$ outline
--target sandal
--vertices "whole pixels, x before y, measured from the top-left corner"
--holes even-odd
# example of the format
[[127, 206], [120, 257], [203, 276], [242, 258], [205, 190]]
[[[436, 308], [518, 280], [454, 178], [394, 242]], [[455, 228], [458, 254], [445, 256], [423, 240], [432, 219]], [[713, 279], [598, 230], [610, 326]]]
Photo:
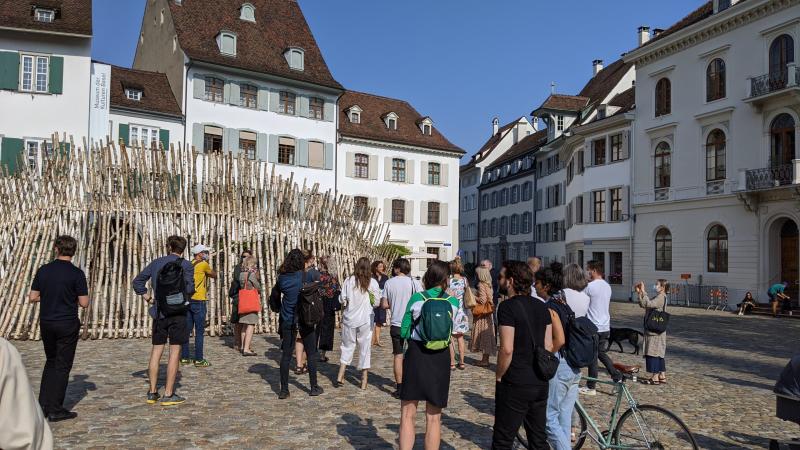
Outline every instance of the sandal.
[[302, 375], [304, 372], [304, 367], [297, 366], [294, 370], [295, 374], [298, 375]]
[[659, 378], [659, 380], [658, 380], [660, 384], [667, 384], [667, 382], [666, 378]]
[[642, 379], [641, 378], [640, 383], [647, 385], [658, 385], [662, 384], [657, 380], [651, 379]]
[[461, 364], [457, 364], [459, 365], [457, 366], [458, 370], [465, 370], [465, 365], [463, 363], [459, 363]]
[[452, 371], [456, 370], [456, 366], [455, 364], [451, 364], [450, 367], [451, 371]]
[[253, 356], [257, 356], [257, 353], [255, 352], [250, 351], [246, 351], [241, 354], [246, 357]]

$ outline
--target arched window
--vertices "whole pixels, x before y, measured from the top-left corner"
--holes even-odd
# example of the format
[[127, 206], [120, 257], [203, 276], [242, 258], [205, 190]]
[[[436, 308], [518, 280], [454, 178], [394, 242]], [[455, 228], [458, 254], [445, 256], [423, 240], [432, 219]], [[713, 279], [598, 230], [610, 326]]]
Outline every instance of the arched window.
[[291, 48], [285, 52], [284, 56], [291, 69], [302, 71], [304, 70], [304, 50], [299, 48]]
[[671, 150], [669, 144], [663, 140], [657, 145], [654, 158], [655, 182], [654, 187], [657, 189], [670, 188], [671, 162]]
[[662, 78], [656, 83], [655, 98], [655, 116], [659, 116], [669, 114], [671, 113], [671, 81], [667, 78]]
[[237, 52], [237, 37], [234, 33], [228, 32], [221, 32], [218, 36], [218, 46], [221, 53], [227, 55], [231, 56], [235, 56]]
[[255, 22], [255, 9], [253, 5], [249, 3], [246, 3], [242, 5], [240, 13], [240, 19], [246, 21]]
[[771, 161], [771, 166], [774, 168], [792, 163], [792, 161], [795, 157], [795, 121], [793, 117], [787, 113], [781, 113], [771, 122], [770, 129]]
[[728, 272], [728, 237], [727, 230], [721, 225], [715, 225], [708, 231], [707, 242], [707, 267], [709, 272], [719, 272], [724, 273]]
[[770, 46], [769, 53], [769, 73], [770, 85], [775, 89], [785, 87], [787, 80], [788, 72], [787, 65], [794, 61], [794, 47], [793, 38], [787, 34], [783, 34], [774, 39]]
[[707, 181], [725, 180], [726, 175], [726, 138], [724, 133], [718, 129], [714, 129], [708, 136], [706, 146], [707, 176]]
[[706, 77], [706, 93], [707, 101], [711, 101], [723, 98], [726, 96], [726, 81], [725, 64], [724, 60], [718, 58], [711, 61], [707, 68]]
[[656, 234], [655, 239], [655, 270], [664, 271], [672, 271], [672, 239], [670, 231], [666, 228], [660, 228]]

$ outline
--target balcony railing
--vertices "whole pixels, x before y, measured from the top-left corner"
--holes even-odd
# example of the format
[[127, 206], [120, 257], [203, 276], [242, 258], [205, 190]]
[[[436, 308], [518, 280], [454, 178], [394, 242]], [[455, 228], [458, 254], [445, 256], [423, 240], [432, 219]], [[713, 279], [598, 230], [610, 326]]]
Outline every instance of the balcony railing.
[[757, 190], [766, 189], [788, 185], [793, 183], [794, 179], [794, 164], [784, 164], [765, 168], [750, 170], [746, 171], [746, 186], [747, 190]]
[[751, 79], [751, 97], [755, 97], [781, 90], [787, 87], [788, 81], [788, 68], [782, 70], [759, 76]]

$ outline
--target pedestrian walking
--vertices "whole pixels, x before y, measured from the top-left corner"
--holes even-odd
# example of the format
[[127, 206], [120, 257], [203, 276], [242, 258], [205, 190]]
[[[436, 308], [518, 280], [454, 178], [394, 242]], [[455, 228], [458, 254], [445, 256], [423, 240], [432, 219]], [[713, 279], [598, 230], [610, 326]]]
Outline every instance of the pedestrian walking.
[[234, 337], [234, 349], [238, 352], [242, 352], [242, 342], [241, 338], [242, 334], [242, 327], [239, 322], [238, 303], [240, 286], [239, 281], [239, 276], [241, 272], [241, 265], [245, 258], [252, 256], [252, 252], [249, 250], [243, 250], [240, 256], [239, 264], [236, 265], [233, 270], [233, 274], [228, 294], [232, 302], [231, 307], [230, 324], [232, 325]]
[[402, 258], [396, 258], [392, 264], [392, 271], [393, 277], [388, 280], [384, 286], [382, 297], [386, 299], [390, 310], [390, 334], [392, 342], [393, 368], [396, 388], [392, 395], [399, 399], [403, 381], [403, 355], [406, 342], [401, 333], [402, 321], [412, 295], [423, 290], [418, 287], [416, 280], [410, 278], [411, 266], [409, 260]]
[[340, 301], [343, 309], [341, 329], [341, 353], [340, 366], [335, 386], [339, 387], [343, 384], [346, 367], [351, 363], [357, 345], [359, 352], [359, 359], [357, 369], [362, 372], [361, 389], [366, 390], [371, 360], [372, 331], [374, 318], [374, 306], [380, 302], [381, 292], [377, 280], [373, 278], [369, 258], [363, 257], [357, 261], [353, 275], [347, 278], [343, 284]]
[[[381, 330], [386, 324], [386, 309], [382, 307], [381, 302], [380, 301], [376, 303], [374, 310], [374, 328], [372, 340], [372, 344], [378, 347], [382, 347], [380, 340]], [[388, 278], [386, 271], [386, 264], [382, 261], [374, 261], [371, 267], [372, 277], [376, 280], [381, 291], [382, 291]]]
[[542, 302], [531, 297], [531, 286], [533, 282], [533, 275], [524, 261], [505, 261], [499, 275], [499, 292], [507, 297], [498, 307], [498, 320], [500, 324], [500, 345], [496, 373], [495, 416], [492, 449], [511, 449], [519, 428], [524, 424], [530, 448], [547, 449], [546, 414], [549, 381], [541, 377], [538, 370], [534, 370], [534, 356], [537, 346], [553, 352], [551, 316], [546, 305]]
[[193, 279], [195, 291], [189, 302], [189, 310], [187, 316], [187, 330], [190, 334], [193, 328], [195, 335], [194, 359], [190, 358], [190, 350], [188, 341], [182, 347], [180, 363], [183, 365], [194, 364], [195, 367], [208, 367], [212, 365], [204, 358], [204, 339], [207, 310], [207, 292], [209, 280], [217, 277], [217, 273], [213, 270], [208, 262], [211, 249], [203, 244], [199, 244], [192, 247], [191, 252], [193, 256], [192, 264], [194, 268]]
[[447, 407], [451, 372], [448, 367], [449, 357], [448, 349], [452, 331], [454, 317], [458, 309], [458, 301], [446, 293], [449, 277], [449, 265], [445, 262], [436, 260], [431, 262], [423, 278], [425, 291], [414, 293], [409, 301], [402, 321], [401, 336], [408, 340], [408, 347], [403, 362], [403, 382], [400, 394], [401, 404], [401, 414], [399, 444], [401, 450], [411, 450], [415, 440], [415, 420], [419, 401], [426, 401], [426, 418], [425, 449], [439, 449], [441, 438], [441, 413], [443, 408]]
[[[242, 356], [255, 356], [258, 354], [252, 350], [251, 344], [255, 326], [258, 322], [259, 311], [245, 313], [240, 311], [239, 318], [239, 322], [241, 330], [240, 340], [242, 343]], [[238, 279], [241, 290], [256, 290], [259, 299], [261, 296], [261, 284], [258, 278], [256, 258], [252, 255], [247, 257], [242, 261], [240, 274]]]
[[497, 348], [496, 343], [496, 332], [494, 324], [493, 315], [494, 307], [491, 276], [488, 269], [484, 267], [476, 267], [477, 291], [476, 300], [477, 304], [473, 311], [473, 323], [471, 339], [471, 351], [482, 353], [482, 358], [476, 365], [480, 367], [489, 367], [489, 356], [495, 356]]
[[[465, 290], [469, 288], [466, 279], [463, 274], [463, 267], [458, 259], [449, 263], [450, 272], [449, 285], [446, 293], [458, 300], [458, 309], [454, 317], [453, 332], [450, 347], [451, 370], [457, 369], [464, 370], [465, 366], [464, 360], [466, 351], [464, 335], [469, 332], [469, 318], [464, 303]], [[459, 359], [457, 366], [455, 358], [457, 344]]]
[[[167, 247], [168, 255], [155, 259], [142, 270], [133, 280], [132, 286], [135, 293], [148, 303], [156, 302], [149, 310], [153, 319], [152, 340], [152, 348], [148, 367], [149, 385], [147, 403], [154, 404], [160, 400], [162, 406], [170, 406], [182, 403], [186, 400], [175, 392], [175, 382], [178, 370], [181, 347], [189, 342], [189, 329], [187, 320], [189, 299], [195, 292], [194, 275], [194, 266], [182, 256], [188, 243], [185, 238], [173, 235], [167, 238]], [[164, 396], [160, 397], [157, 383], [160, 362], [166, 343], [169, 342], [169, 353]], [[149, 279], [154, 294], [149, 293], [146, 284]]]
[[[644, 351], [646, 366], [646, 371], [650, 374], [649, 378], [643, 378], [639, 381], [644, 384], [653, 385], [667, 384], [665, 363], [666, 341], [667, 336], [665, 331], [658, 333], [649, 330], [645, 326], [644, 333]], [[657, 310], [664, 310], [666, 305], [666, 296], [669, 286], [666, 280], [660, 279], [652, 286], [656, 294], [652, 299], [648, 296], [643, 282], [639, 282], [635, 287], [635, 291], [638, 295], [639, 305], [646, 310], [645, 316], [645, 320], [652, 311]]]
[[320, 276], [320, 294], [322, 298], [324, 307], [324, 316], [317, 328], [319, 359], [320, 362], [328, 362], [327, 352], [333, 350], [334, 335], [336, 314], [341, 308], [339, 300], [341, 289], [340, 283], [336, 274], [338, 273], [338, 267], [334, 258], [330, 256], [320, 258], [319, 263], [321, 275]]
[[[304, 267], [303, 284], [307, 283], [318, 282], [321, 278], [321, 273], [316, 267], [316, 258], [311, 250], [302, 250], [304, 261]], [[296, 363], [295, 368], [295, 374], [300, 375], [308, 372], [307, 357], [307, 353], [304, 348], [303, 340], [301, 336], [297, 335], [294, 346]]]
[[46, 357], [46, 362], [42, 373], [39, 400], [44, 415], [53, 422], [75, 418], [77, 413], [69, 411], [63, 407], [70, 372], [72, 368], [79, 335], [80, 325], [78, 314], [78, 307], [87, 308], [89, 304], [88, 289], [85, 275], [81, 269], [72, 264], [72, 259], [77, 249], [77, 241], [71, 236], [63, 235], [57, 237], [54, 244], [55, 259], [39, 268], [34, 277], [29, 295], [29, 302], [40, 303], [39, 313], [41, 338]]
[[323, 389], [317, 383], [317, 363], [316, 336], [315, 329], [302, 323], [299, 316], [299, 298], [305, 274], [306, 260], [303, 251], [294, 248], [285, 258], [279, 269], [278, 280], [271, 293], [270, 304], [280, 304], [279, 325], [282, 355], [280, 365], [280, 386], [279, 399], [287, 399], [290, 395], [288, 388], [289, 367], [297, 338], [301, 340], [308, 355], [307, 371], [309, 375], [310, 389], [310, 396], [317, 396], [323, 393]]
[[[590, 298], [590, 302], [587, 316], [598, 329], [598, 359], [604, 366], [613, 380], [618, 382], [622, 377], [621, 373], [614, 367], [613, 362], [606, 352], [610, 331], [610, 303], [612, 292], [610, 285], [604, 279], [603, 262], [592, 260], [587, 263], [586, 269], [587, 275], [590, 281], [584, 291]], [[585, 387], [580, 388], [579, 393], [586, 395], [596, 395], [596, 381], [588, 380]], [[596, 362], [588, 367], [588, 377], [593, 378], [598, 378], [598, 366]]]

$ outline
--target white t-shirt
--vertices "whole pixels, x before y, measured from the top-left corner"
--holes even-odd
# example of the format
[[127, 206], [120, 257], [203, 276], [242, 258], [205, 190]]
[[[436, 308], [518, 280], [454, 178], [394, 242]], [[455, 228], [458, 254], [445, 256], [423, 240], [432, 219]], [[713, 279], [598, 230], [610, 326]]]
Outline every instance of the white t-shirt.
[[606, 332], [610, 331], [610, 315], [609, 310], [612, 291], [610, 286], [604, 279], [598, 279], [590, 282], [584, 290], [584, 293], [588, 295], [590, 300], [587, 316], [597, 327], [599, 332]]
[[576, 318], [586, 316], [590, 305], [590, 299], [588, 295], [582, 292], [567, 288], [563, 289], [563, 291], [568, 305], [574, 313]]
[[[351, 328], [355, 328], [373, 322], [374, 312], [373, 307], [378, 306], [381, 296], [381, 292], [377, 281], [372, 277], [367, 292], [362, 291], [358, 286], [355, 276], [350, 276], [343, 284], [340, 302], [347, 305], [343, 310], [343, 317], [342, 321], [343, 325]], [[372, 293], [375, 302], [375, 306], [371, 303], [369, 293]]]
[[410, 276], [403, 275], [401, 276], [396, 276], [387, 280], [384, 286], [382, 297], [387, 299], [390, 307], [391, 315], [391, 326], [401, 327], [403, 316], [406, 311], [408, 303], [413, 293], [422, 291], [422, 287], [414, 280]]

